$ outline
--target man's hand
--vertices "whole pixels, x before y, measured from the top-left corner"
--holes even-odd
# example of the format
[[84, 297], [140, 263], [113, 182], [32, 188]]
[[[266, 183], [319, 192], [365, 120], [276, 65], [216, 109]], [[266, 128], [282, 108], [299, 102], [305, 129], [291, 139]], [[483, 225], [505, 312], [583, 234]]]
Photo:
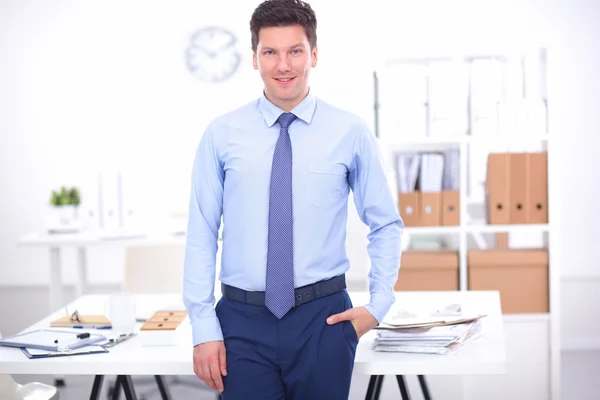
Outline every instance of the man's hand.
[[378, 321], [373, 316], [366, 308], [361, 306], [362, 307], [355, 307], [338, 314], [335, 314], [327, 318], [327, 323], [330, 325], [346, 320], [350, 321], [356, 330], [357, 336], [359, 338], [377, 325]]
[[223, 341], [210, 341], [195, 346], [193, 354], [194, 373], [209, 386], [215, 390], [223, 393], [224, 387], [221, 375], [227, 375], [226, 368], [226, 353]]

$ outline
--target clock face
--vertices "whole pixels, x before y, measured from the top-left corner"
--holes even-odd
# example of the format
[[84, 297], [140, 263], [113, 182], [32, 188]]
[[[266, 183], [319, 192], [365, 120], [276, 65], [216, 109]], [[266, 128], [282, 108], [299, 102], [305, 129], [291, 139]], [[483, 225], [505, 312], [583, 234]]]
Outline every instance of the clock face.
[[198, 79], [214, 82], [220, 82], [225, 80], [232, 76], [238, 68], [241, 61], [241, 57], [235, 46], [236, 42], [235, 36], [230, 32], [224, 29], [216, 27], [207, 27], [195, 33], [191, 38], [189, 46], [186, 52], [186, 62], [189, 69]]

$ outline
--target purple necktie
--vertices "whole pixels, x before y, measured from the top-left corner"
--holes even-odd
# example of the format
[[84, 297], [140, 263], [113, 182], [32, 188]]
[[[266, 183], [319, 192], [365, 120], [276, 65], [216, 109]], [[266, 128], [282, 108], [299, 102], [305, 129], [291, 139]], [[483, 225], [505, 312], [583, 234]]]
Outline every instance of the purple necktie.
[[265, 304], [279, 320], [295, 305], [293, 255], [293, 209], [292, 186], [292, 150], [288, 127], [297, 117], [291, 113], [282, 113], [278, 119], [280, 127], [280, 134], [274, 150], [270, 186], [268, 232], [268, 244], [266, 277]]

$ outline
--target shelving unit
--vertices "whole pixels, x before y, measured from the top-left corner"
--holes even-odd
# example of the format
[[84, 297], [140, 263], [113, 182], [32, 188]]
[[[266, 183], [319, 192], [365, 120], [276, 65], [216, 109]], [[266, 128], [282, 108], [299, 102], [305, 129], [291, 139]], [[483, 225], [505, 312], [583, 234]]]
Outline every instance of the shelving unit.
[[[541, 247], [548, 249], [549, 259], [548, 281], [549, 293], [549, 313], [506, 314], [504, 318], [507, 330], [514, 332], [526, 330], [527, 324], [540, 324], [546, 328], [548, 347], [546, 354], [540, 354], [539, 366], [549, 366], [544, 384], [546, 389], [539, 394], [540, 399], [557, 399], [560, 395], [560, 329], [559, 320], [560, 305], [559, 298], [560, 276], [551, 248], [552, 224], [514, 224], [490, 225], [485, 222], [485, 214], [477, 216], [472, 210], [479, 209], [479, 213], [485, 209], [485, 198], [480, 187], [478, 195], [476, 188], [480, 182], [473, 182], [473, 168], [481, 168], [485, 165], [473, 165], [473, 154], [479, 155], [478, 147], [486, 147], [495, 151], [516, 152], [535, 150], [547, 151], [551, 158], [551, 145], [547, 128], [547, 98], [545, 85], [546, 51], [541, 50], [530, 53], [539, 55], [539, 82], [531, 84], [531, 70], [525, 67], [525, 56], [516, 55], [523, 70], [520, 77], [523, 97], [531, 97], [532, 93], [539, 94], [539, 102], [531, 102], [543, 105], [545, 118], [542, 129], [527, 133], [498, 128], [495, 133], [480, 135], [476, 130], [475, 116], [472, 107], [472, 66], [475, 59], [507, 60], [512, 56], [500, 55], [457, 56], [451, 59], [416, 59], [406, 58], [390, 60], [383, 69], [374, 73], [375, 95], [375, 131], [385, 155], [388, 166], [395, 168], [394, 156], [398, 153], [458, 150], [460, 155], [460, 222], [458, 226], [406, 226], [404, 237], [413, 238], [426, 236], [452, 237], [459, 255], [459, 290], [468, 290], [468, 275], [467, 254], [470, 248], [484, 248], [492, 246], [484, 236], [499, 233], [507, 233], [512, 236], [539, 236]], [[431, 129], [435, 116], [431, 106], [432, 79], [427, 76], [428, 66], [441, 61], [450, 62], [452, 66], [461, 65], [467, 73], [467, 89], [464, 96], [467, 122], [455, 124], [449, 119], [447, 125], [451, 129], [446, 132]], [[401, 87], [386, 87], [398, 83], [398, 66], [405, 66], [421, 80], [421, 72], [415, 72], [415, 67], [424, 66], [424, 91], [415, 95], [418, 99], [410, 105], [410, 112], [424, 116], [423, 127], [412, 130], [395, 123], [399, 120], [398, 114], [407, 103], [407, 99], [396, 101], [395, 94], [401, 91]], [[505, 393], [505, 381], [498, 387], [497, 398], [513, 398], [510, 393]], [[461, 108], [457, 108], [458, 115], [462, 116]], [[393, 94], [386, 97], [386, 89]], [[395, 118], [387, 118], [391, 112]], [[488, 394], [480, 398], [491, 398]], [[532, 386], [541, 382], [531, 382]], [[419, 108], [420, 104], [424, 107], [424, 111]], [[498, 127], [499, 116], [495, 121]], [[528, 340], [536, 340], [531, 336]]]
[[474, 233], [521, 233], [525, 232], [536, 233], [544, 233], [548, 232], [550, 228], [550, 224], [499, 224], [495, 225], [479, 224], [474, 225], [460, 226], [422, 226], [414, 227], [410, 226], [405, 228], [405, 232], [409, 235], [439, 235], [464, 232], [473, 234]]

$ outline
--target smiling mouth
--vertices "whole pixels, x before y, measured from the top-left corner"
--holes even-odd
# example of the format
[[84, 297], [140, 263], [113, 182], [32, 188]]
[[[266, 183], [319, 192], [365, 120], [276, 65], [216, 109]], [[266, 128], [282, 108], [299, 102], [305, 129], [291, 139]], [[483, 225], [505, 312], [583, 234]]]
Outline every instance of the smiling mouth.
[[273, 78], [277, 81], [281, 83], [288, 83], [294, 80], [296, 78], [294, 77], [289, 77], [283, 78], [284, 77], [280, 78]]

